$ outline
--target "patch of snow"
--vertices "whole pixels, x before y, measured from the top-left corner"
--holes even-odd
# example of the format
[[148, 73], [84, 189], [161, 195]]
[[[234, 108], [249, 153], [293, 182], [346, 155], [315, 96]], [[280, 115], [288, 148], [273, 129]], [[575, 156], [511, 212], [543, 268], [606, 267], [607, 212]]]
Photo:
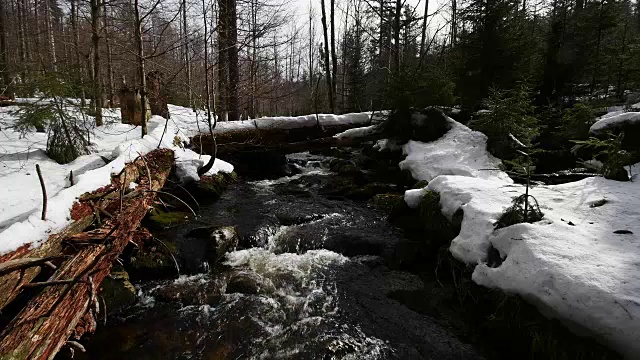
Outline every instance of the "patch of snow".
[[511, 181], [507, 174], [500, 170], [501, 161], [489, 154], [486, 148], [487, 137], [480, 132], [474, 131], [452, 119], [448, 118], [452, 128], [442, 137], [434, 142], [424, 143], [410, 140], [403, 148], [403, 152], [408, 156], [400, 164], [401, 169], [410, 171], [414, 179], [429, 181], [440, 175], [458, 175], [490, 179], [496, 178], [507, 182]]
[[640, 124], [640, 112], [625, 112], [613, 116], [603, 117], [591, 126], [590, 131], [591, 134], [598, 135], [606, 131], [622, 127], [627, 125], [634, 124]]
[[378, 126], [372, 125], [371, 126], [355, 128], [349, 129], [341, 133], [334, 135], [334, 138], [340, 139], [355, 138], [359, 138], [368, 136], [376, 133], [377, 127]]
[[[640, 182], [619, 182], [596, 177], [562, 185], [533, 187], [530, 191], [537, 200], [545, 216], [542, 221], [532, 224], [519, 224], [496, 230], [494, 224], [514, 197], [524, 193], [524, 186], [503, 183], [495, 179], [480, 179], [461, 176], [439, 176], [429, 184], [428, 189], [440, 193], [443, 214], [450, 217], [460, 208], [464, 211], [461, 233], [452, 241], [450, 251], [457, 259], [476, 266], [472, 279], [478, 284], [518, 294], [539, 307], [544, 313], [562, 320], [579, 333], [586, 331], [606, 340], [608, 344], [629, 358], [640, 353], [640, 293], [640, 206]], [[505, 260], [500, 267], [492, 268], [486, 265], [488, 250], [493, 245]]]
[[404, 198], [405, 203], [411, 208], [414, 209], [418, 208], [423, 196], [426, 194], [427, 190], [426, 186], [425, 188], [419, 189], [412, 189], [405, 191]]
[[[105, 165], [99, 154], [92, 154], [80, 157], [70, 164], [60, 165], [49, 159], [44, 152], [46, 145], [46, 134], [31, 133], [24, 137], [10, 129], [3, 128], [0, 138], [0, 149], [3, 154], [0, 160], [2, 171], [0, 175], [0, 197], [3, 201], [0, 205], [0, 229], [4, 228], [0, 235], [0, 255], [12, 251], [25, 244], [39, 245], [52, 233], [59, 231], [70, 222], [69, 211], [77, 197], [110, 183], [111, 174], [120, 172], [126, 163], [159, 147], [173, 149], [178, 160], [198, 159], [200, 155], [190, 150], [184, 149], [179, 145], [190, 140], [183, 129], [188, 132], [192, 124], [176, 119], [167, 120], [155, 115], [148, 121], [148, 135], [141, 139], [139, 127], [118, 123], [111, 123], [95, 129], [92, 139], [95, 151], [111, 151], [112, 162]], [[48, 208], [46, 221], [41, 220], [42, 201], [39, 182], [34, 170], [36, 162], [41, 166], [48, 193]], [[217, 159], [211, 173], [233, 171], [233, 166]], [[8, 113], [18, 107], [2, 108], [0, 114], [4, 123], [16, 120]], [[105, 116], [115, 117], [119, 116], [118, 112], [105, 109]], [[74, 186], [69, 186], [69, 174], [72, 169], [74, 174]], [[202, 155], [201, 160], [205, 162], [211, 157]]]

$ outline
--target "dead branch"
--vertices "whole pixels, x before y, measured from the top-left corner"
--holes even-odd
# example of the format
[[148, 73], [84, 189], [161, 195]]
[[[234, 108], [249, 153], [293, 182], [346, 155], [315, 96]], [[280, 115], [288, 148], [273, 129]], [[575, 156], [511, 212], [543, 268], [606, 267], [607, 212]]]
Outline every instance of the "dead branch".
[[36, 171], [38, 175], [43, 195], [43, 207], [41, 219], [44, 220], [42, 221], [46, 220], [47, 205], [48, 198], [47, 200], [47, 194], [45, 185], [42, 174], [40, 169], [39, 164], [36, 164]]
[[63, 258], [68, 258], [68, 256], [59, 255], [61, 256], [51, 256], [43, 258], [23, 258], [11, 260], [5, 262], [0, 264], [0, 276], [10, 273], [14, 271], [21, 270], [37, 266], [47, 265], [53, 260], [57, 260]]

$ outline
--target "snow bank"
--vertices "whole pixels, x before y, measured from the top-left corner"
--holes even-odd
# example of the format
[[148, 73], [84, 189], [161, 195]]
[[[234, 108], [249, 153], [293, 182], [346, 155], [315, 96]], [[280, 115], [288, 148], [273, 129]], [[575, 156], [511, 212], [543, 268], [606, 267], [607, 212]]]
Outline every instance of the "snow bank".
[[640, 125], [640, 112], [626, 112], [615, 115], [603, 117], [591, 126], [590, 131], [591, 134], [598, 135], [606, 131], [616, 129], [622, 128], [629, 125]]
[[[454, 239], [450, 249], [455, 258], [470, 264], [477, 264], [472, 279], [481, 285], [519, 294], [549, 315], [559, 318], [578, 331], [586, 330], [605, 340], [613, 347], [630, 358], [640, 353], [640, 284], [640, 199], [640, 182], [618, 182], [597, 177], [561, 185], [535, 187], [530, 191], [540, 204], [545, 215], [542, 221], [532, 224], [520, 224], [497, 230], [492, 226], [514, 197], [525, 192], [522, 186], [460, 176], [441, 176], [431, 182], [427, 188], [440, 193], [443, 213], [450, 217], [459, 207], [465, 211], [460, 235]], [[503, 264], [495, 269], [484, 264], [490, 246], [496, 248], [505, 259]]]
[[[477, 284], [521, 295], [547, 315], [560, 319], [576, 332], [594, 335], [628, 358], [637, 358], [640, 351], [640, 276], [640, 182], [619, 182], [596, 177], [562, 185], [533, 187], [530, 191], [539, 203], [544, 216], [542, 221], [532, 224], [519, 224], [496, 230], [494, 225], [514, 198], [524, 193], [525, 187], [514, 184], [502, 171], [483, 171], [500, 165], [498, 160], [486, 152], [486, 137], [454, 122], [452, 129], [440, 139], [430, 143], [409, 142], [404, 148], [407, 158], [400, 164], [401, 168], [410, 170], [415, 179], [430, 181], [426, 188], [406, 191], [405, 200], [410, 207], [416, 208], [427, 189], [439, 193], [443, 214], [450, 219], [460, 209], [464, 210], [460, 234], [451, 242], [450, 251], [456, 259], [475, 267], [472, 278]], [[490, 247], [497, 249], [504, 261], [498, 268], [491, 268], [486, 263]], [[627, 113], [602, 120], [606, 124], [623, 121], [634, 121], [640, 114]], [[632, 173], [640, 171], [640, 165]]]
[[440, 175], [458, 175], [490, 179], [495, 178], [510, 182], [508, 175], [498, 169], [501, 162], [486, 151], [486, 136], [480, 132], [474, 131], [463, 125], [449, 118], [448, 120], [451, 124], [451, 128], [444, 136], [437, 140], [429, 143], [410, 141], [403, 147], [403, 152], [408, 156], [400, 164], [401, 169], [410, 171], [414, 179], [430, 181]]
[[[60, 165], [47, 158], [43, 150], [46, 146], [46, 134], [34, 133], [25, 138], [10, 130], [4, 129], [0, 135], [1, 158], [0, 191], [0, 226], [6, 227], [0, 234], [0, 255], [12, 251], [25, 244], [31, 243], [36, 247], [51, 234], [57, 232], [69, 223], [69, 210], [78, 196], [110, 183], [111, 174], [120, 172], [126, 163], [132, 161], [139, 156], [160, 147], [174, 150], [178, 162], [188, 167], [207, 162], [211, 158], [181, 147], [183, 142], [189, 141], [187, 133], [192, 132], [193, 123], [179, 119], [168, 120], [166, 132], [163, 136], [166, 119], [154, 115], [148, 124], [148, 135], [141, 139], [139, 127], [118, 123], [103, 126], [95, 129], [92, 140], [93, 146], [99, 153], [80, 157], [70, 164]], [[38, 180], [34, 170], [36, 163], [40, 164], [48, 191], [48, 208], [46, 221], [40, 220], [42, 199]], [[220, 160], [216, 160], [210, 174], [233, 171], [233, 166]], [[5, 124], [13, 119], [8, 112], [14, 109], [4, 108], [0, 113]], [[70, 186], [68, 178], [72, 169], [74, 173], [74, 186]], [[117, 111], [104, 111], [109, 116], [117, 116]], [[101, 156], [112, 159], [106, 166]], [[192, 171], [187, 171], [190, 177], [195, 180]]]

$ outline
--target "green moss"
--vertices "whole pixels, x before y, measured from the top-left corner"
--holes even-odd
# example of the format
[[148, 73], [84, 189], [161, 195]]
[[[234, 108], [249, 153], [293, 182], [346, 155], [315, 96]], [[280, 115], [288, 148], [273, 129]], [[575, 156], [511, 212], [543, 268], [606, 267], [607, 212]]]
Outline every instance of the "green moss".
[[155, 229], [164, 229], [185, 223], [189, 221], [191, 214], [183, 212], [164, 212], [157, 210], [153, 210], [148, 218], [147, 222], [149, 227]]
[[424, 188], [428, 185], [428, 181], [424, 180], [420, 180], [411, 188], [416, 189], [420, 189]]
[[392, 211], [398, 204], [400, 202], [404, 203], [404, 198], [402, 194], [384, 193], [382, 194], [377, 194], [372, 197], [368, 202], [368, 204], [377, 208], [384, 210], [389, 213], [393, 212]]
[[136, 291], [134, 287], [130, 282], [128, 273], [119, 267], [114, 267], [109, 276], [105, 278], [101, 285], [102, 290], [101, 293], [105, 301], [108, 313], [116, 313], [134, 304], [136, 300]]
[[431, 239], [436, 241], [439, 244], [450, 242], [459, 232], [459, 228], [453, 225], [442, 213], [440, 202], [440, 196], [438, 193], [431, 191], [426, 191], [422, 198], [418, 208], [419, 217], [424, 227], [424, 231], [429, 235]]

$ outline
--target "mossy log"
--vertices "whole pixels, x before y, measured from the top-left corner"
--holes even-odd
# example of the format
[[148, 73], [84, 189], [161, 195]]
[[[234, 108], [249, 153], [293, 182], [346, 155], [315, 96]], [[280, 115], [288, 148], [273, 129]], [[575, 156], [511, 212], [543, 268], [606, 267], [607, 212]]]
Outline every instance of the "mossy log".
[[[85, 223], [76, 226], [73, 232], [63, 231], [58, 236], [54, 236], [44, 245], [52, 251], [48, 256], [64, 253], [70, 254], [70, 259], [62, 263], [47, 282], [36, 284], [44, 289], [27, 302], [26, 306], [17, 314], [0, 335], [0, 359], [53, 359], [56, 354], [67, 342], [70, 336], [77, 336], [95, 330], [95, 320], [98, 306], [97, 293], [101, 283], [111, 270], [112, 264], [134, 237], [135, 231], [155, 200], [156, 194], [164, 185], [173, 165], [173, 152], [169, 150], [156, 150], [126, 167], [149, 168], [152, 179], [148, 179], [146, 172], [136, 171], [138, 176], [122, 182], [119, 176], [112, 178], [112, 185], [127, 189], [130, 182], [136, 181], [139, 185], [133, 196], [105, 200], [102, 206], [108, 207], [112, 204], [117, 204], [117, 210], [96, 229], [89, 232], [82, 232]], [[72, 245], [64, 246], [67, 240], [71, 240]], [[54, 238], [55, 244], [48, 244]], [[122, 174], [132, 172], [125, 170]], [[76, 221], [72, 227], [80, 221]]]

